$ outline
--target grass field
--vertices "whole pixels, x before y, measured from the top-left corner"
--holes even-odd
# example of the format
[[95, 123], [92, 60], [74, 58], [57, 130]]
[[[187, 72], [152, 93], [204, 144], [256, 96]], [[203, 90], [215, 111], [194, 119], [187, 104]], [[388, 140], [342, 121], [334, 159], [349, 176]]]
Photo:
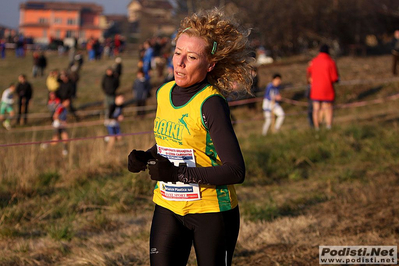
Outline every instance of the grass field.
[[[233, 265], [318, 265], [318, 245], [398, 245], [399, 239], [399, 141], [399, 116], [398, 101], [386, 101], [382, 103], [336, 110], [333, 130], [321, 130], [317, 136], [307, 125], [306, 108], [282, 103], [287, 116], [280, 133], [260, 136], [263, 119], [259, 102], [255, 111], [242, 107], [232, 108], [233, 113], [238, 122], [235, 126], [247, 167], [246, 181], [237, 187], [241, 214], [241, 229]], [[41, 151], [39, 145], [0, 147], [0, 265], [149, 265], [148, 250], [149, 231], [153, 208], [151, 197], [154, 184], [146, 173], [134, 174], [127, 171], [127, 156], [132, 148], [144, 149], [155, 143], [152, 134], [144, 134], [125, 136], [114, 148], [111, 155], [105, 155], [105, 143], [101, 138], [69, 142], [69, 156], [62, 158], [59, 145]], [[399, 93], [399, 79], [393, 79], [390, 73], [391, 56], [357, 58], [343, 57], [337, 60], [342, 82], [337, 87], [337, 105], [382, 99]], [[305, 84], [305, 74], [308, 58], [297, 56], [260, 69], [259, 73], [261, 86], [265, 86], [274, 72], [281, 72], [284, 84], [300, 87], [283, 91], [283, 97], [305, 101], [300, 86]], [[81, 75], [76, 106], [102, 100], [100, 81], [106, 67], [112, 64], [112, 59], [98, 62], [85, 62]], [[28, 126], [0, 131], [0, 144], [45, 141], [50, 139], [52, 134], [45, 121], [31, 119]], [[6, 60], [0, 61], [0, 89], [5, 89], [21, 73], [30, 73], [31, 58], [17, 59], [10, 53]], [[107, 134], [99, 117], [90, 117], [78, 123], [72, 122], [68, 133], [75, 138], [101, 136]], [[152, 114], [141, 120], [128, 113], [121, 131], [128, 133], [152, 131]], [[123, 57], [124, 70], [121, 89], [131, 99], [130, 87], [133, 82], [137, 62], [132, 53]], [[35, 89], [32, 112], [45, 114], [46, 90], [43, 78], [30, 79]], [[49, 55], [50, 68], [63, 68], [68, 58]], [[195, 265], [195, 254], [191, 255], [189, 265]], [[148, 104], [155, 103], [153, 97]]]

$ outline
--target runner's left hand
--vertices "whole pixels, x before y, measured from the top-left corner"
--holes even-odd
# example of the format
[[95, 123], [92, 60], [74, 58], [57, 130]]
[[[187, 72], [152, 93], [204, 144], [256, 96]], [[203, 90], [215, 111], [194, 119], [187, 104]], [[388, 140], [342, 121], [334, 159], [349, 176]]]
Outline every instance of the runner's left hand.
[[170, 182], [177, 182], [178, 180], [178, 170], [179, 168], [177, 167], [166, 158], [160, 155], [156, 155], [155, 159], [152, 159], [148, 161], [148, 165], [149, 173], [151, 177], [152, 180]]

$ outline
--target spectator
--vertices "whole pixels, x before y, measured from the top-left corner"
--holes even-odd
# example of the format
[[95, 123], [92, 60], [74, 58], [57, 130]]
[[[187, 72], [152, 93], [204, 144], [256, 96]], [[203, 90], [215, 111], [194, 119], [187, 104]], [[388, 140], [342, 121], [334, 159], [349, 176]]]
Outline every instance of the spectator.
[[150, 40], [149, 42], [148, 40], [144, 42], [144, 47], [145, 51], [142, 60], [142, 68], [144, 72], [146, 80], [149, 81], [150, 81], [151, 71], [152, 67], [151, 67], [153, 56], [153, 48], [151, 47]]
[[[0, 104], [0, 120], [5, 120], [3, 121], [3, 125], [7, 130], [11, 130], [11, 125], [10, 120], [14, 115], [15, 113], [12, 107], [14, 100], [15, 85], [14, 84], [10, 84], [9, 88], [8, 88], [3, 92]], [[10, 115], [4, 119], [4, 118], [6, 111]]]
[[114, 73], [119, 80], [122, 74], [123, 65], [122, 67], [122, 61], [121, 57], [116, 57], [115, 60], [115, 64], [113, 65], [113, 69]]
[[42, 76], [44, 75], [44, 71], [47, 66], [47, 58], [45, 56], [44, 52], [41, 52], [38, 59], [38, 72], [39, 76], [43, 77]]
[[397, 30], [394, 32], [394, 36], [391, 43], [392, 49], [393, 61], [393, 65], [392, 69], [393, 75], [397, 75], [397, 65], [399, 61], [399, 30]]
[[116, 92], [119, 86], [119, 80], [114, 74], [113, 69], [110, 67], [106, 69], [106, 72], [102, 80], [102, 89], [105, 94], [104, 107], [105, 105], [105, 113], [107, 117], [108, 115], [109, 107], [115, 102], [115, 98]]
[[16, 36], [15, 39], [16, 47], [15, 52], [16, 50], [16, 57], [23, 57], [25, 56], [24, 45], [24, 39], [22, 35], [18, 36]]
[[94, 39], [92, 38], [90, 38], [87, 43], [86, 47], [88, 54], [88, 59], [89, 61], [93, 61], [95, 58], [94, 41]]
[[[252, 72], [251, 70], [252, 78], [251, 94], [249, 94], [249, 98], [252, 99], [254, 99], [259, 91], [259, 85], [258, 71], [257, 67], [253, 67]], [[252, 110], [255, 110], [256, 108], [256, 102], [252, 102], [248, 104], [248, 108]]]
[[106, 58], [111, 58], [113, 54], [113, 43], [111, 38], [107, 38], [105, 41], [104, 48], [104, 56], [108, 57]]
[[116, 56], [118, 56], [121, 50], [121, 45], [122, 45], [120, 36], [117, 33], [114, 37], [114, 49], [113, 54]]
[[284, 111], [278, 102], [281, 101], [281, 96], [280, 92], [281, 86], [281, 81], [282, 79], [280, 74], [274, 74], [271, 82], [267, 85], [264, 96], [263, 103], [262, 107], [264, 112], [265, 120], [262, 131], [262, 135], [265, 137], [272, 122], [272, 111], [277, 117], [275, 124], [275, 130], [278, 131], [283, 123], [285, 114]]
[[166, 60], [163, 56], [163, 49], [165, 46], [163, 39], [159, 36], [155, 38], [155, 39], [152, 46], [153, 48], [152, 68], [153, 69], [155, 69], [158, 75], [158, 77], [162, 77], [163, 76], [164, 68], [166, 64]]
[[36, 51], [34, 51], [32, 56], [33, 60], [32, 75], [34, 79], [37, 75], [39, 70], [39, 53]]
[[77, 67], [77, 71], [80, 71], [84, 61], [83, 56], [81, 53], [82, 52], [77, 52], [77, 53], [74, 58], [75, 62], [74, 60], [74, 65], [78, 66]]
[[[314, 128], [313, 115], [313, 103], [311, 99], [310, 100], [311, 82], [311, 78], [308, 74], [308, 71], [307, 73], [307, 85], [306, 89], [304, 93], [304, 97], [307, 98], [308, 102], [307, 115], [307, 119], [309, 124], [311, 128]], [[310, 66], [310, 62], [309, 61], [308, 67]]]
[[108, 142], [106, 153], [110, 153], [111, 150], [115, 142], [115, 140], [120, 140], [123, 138], [119, 135], [121, 134], [120, 124], [119, 124], [123, 119], [124, 118], [122, 112], [124, 101], [124, 96], [121, 94], [115, 96], [115, 103], [111, 104], [108, 112], [109, 114], [105, 122], [105, 125], [107, 129], [109, 137], [106, 139]]
[[1, 58], [4, 59], [6, 55], [6, 41], [5, 39], [1, 39], [0, 42], [0, 48]]
[[66, 99], [68, 99], [68, 104], [69, 110], [76, 120], [76, 122], [80, 120], [76, 113], [76, 110], [73, 105], [73, 99], [74, 87], [73, 83], [70, 78], [65, 71], [62, 72], [60, 76], [60, 85], [58, 90], [56, 91], [56, 95], [61, 101], [62, 102]]
[[51, 119], [53, 120], [53, 116], [55, 111], [57, 107], [61, 102], [61, 100], [59, 99], [54, 91], [50, 91], [49, 94], [47, 106], [49, 111], [50, 111], [51, 115]]
[[[16, 91], [19, 98], [18, 103], [18, 109], [17, 124], [21, 124], [22, 125], [27, 123], [27, 118], [29, 103], [33, 95], [33, 90], [31, 85], [27, 80], [25, 75], [21, 74], [18, 78], [18, 83], [16, 87]], [[21, 119], [22, 113], [24, 113], [23, 122]]]
[[145, 114], [145, 111], [142, 109], [145, 107], [148, 96], [151, 88], [149, 83], [146, 79], [143, 70], [139, 69], [137, 73], [135, 81], [134, 81], [132, 90], [134, 98], [136, 101], [137, 106], [139, 110], [137, 112], [138, 115], [141, 116]]
[[52, 70], [51, 70], [46, 80], [46, 85], [49, 92], [53, 92], [57, 91], [60, 85], [59, 83], [58, 70], [56, 69]]
[[77, 96], [78, 82], [80, 78], [80, 76], [78, 72], [78, 67], [77, 65], [73, 65], [68, 72], [68, 75], [71, 81], [73, 86], [72, 97], [73, 98], [75, 99]]
[[[53, 117], [53, 121], [52, 125], [54, 129], [53, 137], [52, 140], [57, 141], [61, 139], [65, 141], [61, 142], [63, 147], [62, 154], [64, 156], [68, 155], [67, 143], [66, 140], [68, 140], [68, 135], [66, 127], [67, 125], [67, 108], [69, 105], [69, 99], [63, 99], [60, 104], [57, 105], [54, 112]], [[41, 149], [46, 149], [48, 145], [46, 144], [41, 144]], [[57, 143], [58, 142], [53, 142], [52, 145], [56, 145]]]
[[164, 79], [164, 83], [166, 83], [170, 81], [174, 80], [174, 71], [173, 66], [168, 66], [167, 70], [167, 74]]
[[95, 39], [93, 45], [94, 54], [95, 60], [100, 60], [102, 55], [102, 48], [101, 44], [98, 39]]
[[329, 46], [323, 44], [320, 49], [320, 54], [311, 61], [307, 71], [307, 76], [310, 81], [311, 90], [310, 91], [310, 98], [313, 104], [313, 121], [315, 129], [319, 130], [320, 123], [324, 118], [327, 129], [331, 129], [333, 117], [333, 103], [335, 99], [335, 93], [333, 85], [334, 83], [339, 81], [338, 71], [334, 61], [329, 54]]
[[75, 62], [76, 50], [75, 46], [74, 46], [70, 47], [70, 48], [68, 52], [68, 68], [72, 67], [73, 66]]

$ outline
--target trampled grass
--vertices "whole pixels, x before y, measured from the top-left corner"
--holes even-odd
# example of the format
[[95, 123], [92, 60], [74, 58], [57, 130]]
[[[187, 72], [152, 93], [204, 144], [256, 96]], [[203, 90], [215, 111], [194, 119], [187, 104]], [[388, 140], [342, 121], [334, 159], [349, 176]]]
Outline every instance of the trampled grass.
[[[334, 128], [329, 131], [323, 129], [317, 134], [308, 128], [303, 108], [282, 103], [287, 115], [281, 132], [264, 137], [260, 135], [263, 120], [259, 102], [256, 111], [241, 107], [231, 110], [239, 122], [235, 127], [246, 163], [247, 173], [245, 182], [237, 187], [242, 218], [240, 234], [233, 265], [318, 265], [318, 245], [398, 245], [398, 225], [399, 145], [397, 138], [399, 133], [397, 101], [388, 101], [383, 104], [336, 110]], [[127, 172], [127, 156], [131, 149], [146, 149], [154, 143], [152, 134], [126, 136], [114, 148], [111, 154], [105, 154], [106, 144], [102, 138], [69, 142], [69, 155], [62, 158], [59, 144], [42, 150], [38, 144], [32, 145], [0, 148], [0, 265], [149, 265], [148, 250], [149, 232], [153, 207], [152, 198], [153, 183], [146, 172], [135, 174]], [[383, 98], [399, 92], [399, 82], [390, 80], [384, 83], [380, 78], [391, 79], [389, 72], [390, 57], [383, 56], [374, 58], [342, 58], [337, 61], [344, 80], [368, 79], [369, 83], [337, 86], [337, 104]], [[78, 100], [80, 104], [102, 99], [96, 81], [110, 61], [86, 63], [82, 75], [82, 85]], [[0, 143], [40, 142], [51, 139], [52, 131], [31, 129], [33, 122], [27, 127], [18, 127], [9, 132], [0, 131]], [[284, 82], [296, 85], [304, 84], [298, 77], [306, 68], [306, 60], [259, 69], [261, 82], [265, 84], [272, 72], [283, 72]], [[69, 130], [70, 136], [76, 138], [102, 136], [107, 133], [101, 122], [88, 125], [74, 123]], [[129, 114], [121, 130], [126, 133], [152, 131], [152, 116], [140, 120]], [[0, 70], [7, 74], [1, 81], [5, 87], [12, 72], [28, 71], [27, 62], [24, 67], [9, 59], [0, 63]], [[127, 65], [124, 80], [126, 92], [134, 79], [126, 73], [134, 73], [135, 57], [127, 56], [122, 59]], [[46, 109], [39, 106], [46, 92], [36, 94], [32, 112], [41, 112]], [[282, 96], [307, 101], [300, 97], [301, 90], [285, 90]], [[51, 60], [60, 66], [67, 60], [54, 55]], [[189, 265], [195, 265], [195, 255], [191, 255]], [[34, 80], [40, 86], [44, 80]]]

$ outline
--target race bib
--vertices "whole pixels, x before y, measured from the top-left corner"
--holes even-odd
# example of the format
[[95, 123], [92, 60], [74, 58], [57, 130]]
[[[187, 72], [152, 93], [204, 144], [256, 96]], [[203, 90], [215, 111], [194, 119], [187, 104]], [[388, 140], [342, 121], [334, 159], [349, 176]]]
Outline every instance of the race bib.
[[[159, 181], [159, 184], [162, 197], [167, 200], [176, 201], [189, 201], [198, 200], [201, 198], [200, 193], [200, 189], [198, 184], [192, 184], [194, 183], [187, 184], [180, 182], [167, 182]], [[169, 159], [170, 162], [174, 163], [175, 166], [179, 166], [180, 163], [186, 163], [187, 167], [194, 167], [196, 166], [195, 162], [194, 151], [193, 149], [182, 149], [172, 148], [157, 146], [157, 152], [164, 157]]]

